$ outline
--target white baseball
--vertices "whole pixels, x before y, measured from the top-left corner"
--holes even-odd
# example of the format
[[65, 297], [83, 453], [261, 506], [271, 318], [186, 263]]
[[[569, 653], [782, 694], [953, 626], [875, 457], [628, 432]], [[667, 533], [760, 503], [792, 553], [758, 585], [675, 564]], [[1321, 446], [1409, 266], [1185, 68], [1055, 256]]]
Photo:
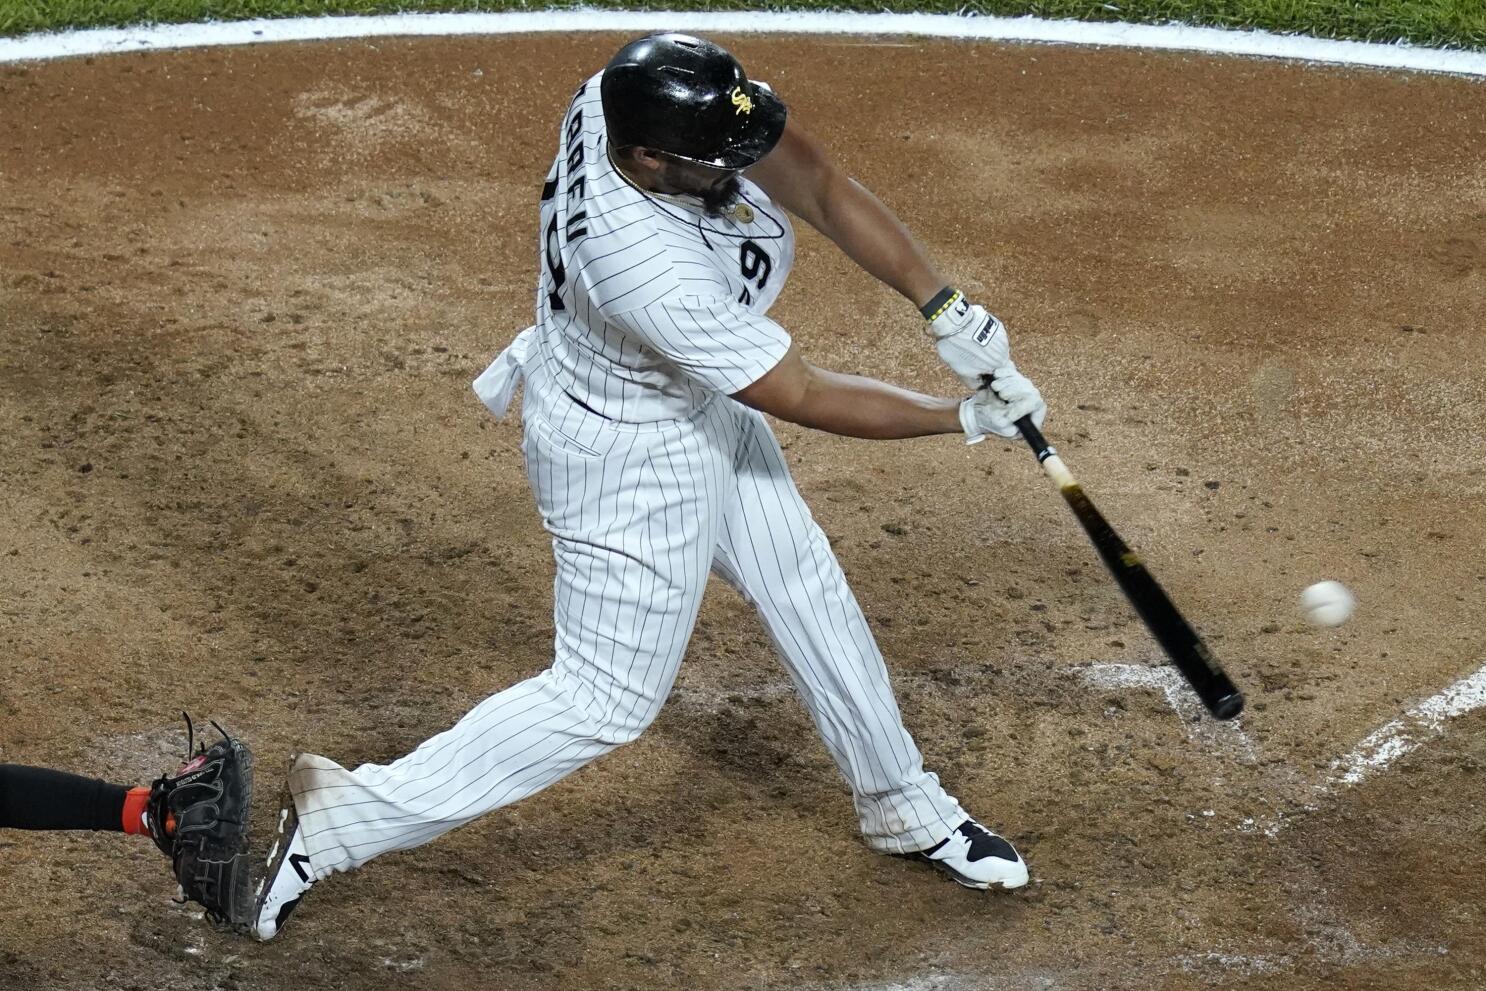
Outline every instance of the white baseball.
[[1346, 621], [1353, 613], [1356, 599], [1341, 582], [1329, 580], [1316, 583], [1306, 588], [1300, 595], [1300, 607], [1309, 622], [1320, 626], [1336, 626]]

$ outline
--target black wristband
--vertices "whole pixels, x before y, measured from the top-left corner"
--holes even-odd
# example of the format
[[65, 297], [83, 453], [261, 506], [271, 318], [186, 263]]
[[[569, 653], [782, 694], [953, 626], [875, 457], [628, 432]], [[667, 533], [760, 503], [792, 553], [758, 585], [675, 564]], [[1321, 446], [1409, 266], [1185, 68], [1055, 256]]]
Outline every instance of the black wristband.
[[959, 294], [957, 290], [947, 286], [933, 296], [925, 305], [919, 309], [925, 319], [931, 322], [944, 312]]

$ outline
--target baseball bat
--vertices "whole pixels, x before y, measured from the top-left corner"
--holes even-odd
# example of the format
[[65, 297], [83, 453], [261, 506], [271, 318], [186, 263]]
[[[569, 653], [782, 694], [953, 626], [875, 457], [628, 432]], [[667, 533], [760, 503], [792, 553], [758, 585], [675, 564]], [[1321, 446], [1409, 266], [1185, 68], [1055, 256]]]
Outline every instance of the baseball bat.
[[1140, 560], [1098, 510], [1029, 416], [1015, 423], [1050, 479], [1057, 485], [1103, 561], [1150, 632], [1213, 716], [1223, 720], [1235, 718], [1243, 709], [1243, 697], [1200, 638]]

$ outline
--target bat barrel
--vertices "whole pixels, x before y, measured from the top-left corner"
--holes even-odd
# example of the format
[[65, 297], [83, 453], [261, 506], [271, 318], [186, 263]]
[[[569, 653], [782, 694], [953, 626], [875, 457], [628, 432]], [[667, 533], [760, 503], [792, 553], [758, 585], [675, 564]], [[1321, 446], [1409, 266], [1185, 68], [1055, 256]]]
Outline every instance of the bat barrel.
[[1057, 486], [1101, 558], [1142, 621], [1212, 715], [1226, 721], [1242, 713], [1244, 698], [1160, 585], [1093, 504], [1029, 416], [1015, 423], [1036, 457]]

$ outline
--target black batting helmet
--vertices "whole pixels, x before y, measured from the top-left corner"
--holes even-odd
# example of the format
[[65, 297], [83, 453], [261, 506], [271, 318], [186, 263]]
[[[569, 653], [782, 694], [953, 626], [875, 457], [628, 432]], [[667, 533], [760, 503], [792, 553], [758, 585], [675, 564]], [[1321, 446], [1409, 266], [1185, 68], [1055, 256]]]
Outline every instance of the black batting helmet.
[[787, 113], [784, 103], [766, 87], [750, 81], [732, 54], [710, 41], [684, 34], [670, 33], [647, 36], [624, 45], [607, 65], [601, 81], [602, 106], [611, 148], [641, 146], [698, 164], [732, 170], [747, 168], [773, 149], [783, 131]]

